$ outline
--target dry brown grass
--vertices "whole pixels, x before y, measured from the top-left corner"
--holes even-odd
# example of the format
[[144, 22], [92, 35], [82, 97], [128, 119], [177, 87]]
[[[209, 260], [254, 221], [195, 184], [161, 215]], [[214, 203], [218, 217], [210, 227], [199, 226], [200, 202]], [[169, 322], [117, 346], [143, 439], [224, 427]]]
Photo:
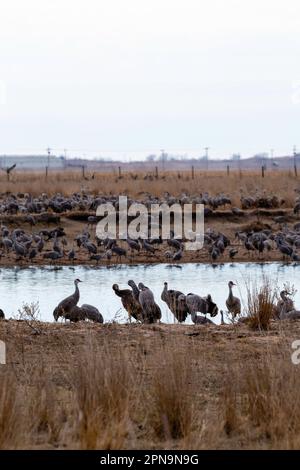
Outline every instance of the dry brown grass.
[[264, 278], [262, 284], [258, 287], [256, 283], [251, 285], [247, 284], [247, 298], [248, 302], [247, 309], [247, 322], [250, 328], [253, 329], [266, 330], [270, 328], [270, 323], [274, 316], [275, 301], [277, 292], [276, 288], [270, 279]]
[[129, 449], [136, 448], [152, 449], [173, 448], [203, 449], [256, 448], [297, 448], [300, 444], [299, 370], [291, 361], [291, 343], [300, 333], [300, 325], [286, 323], [283, 329], [276, 324], [267, 332], [252, 332], [244, 326], [204, 327], [177, 325], [144, 326], [108, 325], [101, 326], [81, 325], [45, 325], [41, 334], [35, 334], [25, 322], [8, 321], [0, 323], [0, 336], [8, 342], [8, 365], [0, 367], [0, 449], [21, 448]]
[[253, 359], [245, 363], [239, 362], [230, 372], [230, 380], [227, 385], [224, 411], [225, 415], [225, 428], [229, 436], [239, 435], [243, 436], [243, 440], [247, 441], [247, 447], [293, 449], [299, 448], [300, 442], [300, 416], [299, 397], [300, 377], [298, 368], [291, 361], [290, 343], [286, 342], [279, 347], [266, 348], [265, 354], [257, 361]]
[[82, 177], [81, 170], [66, 171], [50, 171], [47, 178], [43, 172], [16, 172], [12, 175], [12, 179], [8, 182], [4, 174], [0, 175], [1, 192], [23, 192], [37, 195], [43, 192], [50, 194], [57, 192], [67, 195], [83, 190], [93, 193], [114, 194], [127, 194], [133, 197], [139, 197], [141, 193], [148, 192], [156, 196], [161, 196], [167, 191], [173, 195], [179, 195], [183, 193], [194, 194], [207, 191], [213, 195], [222, 192], [231, 196], [234, 205], [239, 205], [241, 194], [246, 195], [260, 193], [275, 194], [285, 200], [285, 207], [292, 207], [295, 197], [294, 189], [299, 188], [299, 182], [294, 175], [287, 171], [280, 171], [268, 172], [264, 179], [259, 172], [251, 171], [241, 173], [232, 171], [228, 177], [225, 171], [196, 171], [193, 179], [190, 171], [183, 171], [179, 173], [175, 171], [161, 173], [157, 179], [152, 172], [146, 172], [124, 173], [120, 179], [116, 172], [107, 173], [95, 172], [86, 172], [86, 178]]
[[18, 393], [18, 385], [16, 379], [11, 371], [7, 371], [1, 379], [0, 392], [0, 449], [7, 448], [17, 448], [21, 443], [22, 430], [20, 426], [21, 422], [20, 414], [21, 410]]
[[193, 410], [194, 404], [191, 398], [191, 370], [187, 365], [189, 362], [189, 357], [186, 350], [175, 355], [176, 345], [165, 347], [162, 345], [157, 354], [155, 361], [158, 366], [154, 371], [151, 390], [152, 406], [148, 416], [148, 421], [153, 428], [155, 433], [159, 438], [163, 438], [167, 441], [171, 441], [172, 439], [187, 438], [192, 431], [193, 419]]
[[118, 348], [112, 355], [108, 345], [99, 351], [90, 338], [89, 345], [80, 356], [79, 366], [72, 371], [72, 388], [76, 413], [75, 424], [75, 433], [78, 437], [80, 448], [87, 449], [103, 448], [108, 449], [122, 449], [129, 430], [129, 418], [130, 398], [135, 386], [129, 367], [129, 358]]

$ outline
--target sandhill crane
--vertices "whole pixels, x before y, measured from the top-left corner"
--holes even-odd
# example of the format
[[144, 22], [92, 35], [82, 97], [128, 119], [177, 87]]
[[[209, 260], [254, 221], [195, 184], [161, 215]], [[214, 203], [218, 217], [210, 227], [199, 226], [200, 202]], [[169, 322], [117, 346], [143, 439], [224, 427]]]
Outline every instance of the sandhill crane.
[[291, 256], [293, 252], [293, 249], [285, 242], [279, 237], [276, 237], [275, 239], [277, 246], [278, 250], [283, 254], [283, 258], [285, 258], [287, 256]]
[[221, 254], [219, 250], [216, 246], [213, 246], [210, 251], [210, 254], [213, 261], [216, 261]]
[[172, 261], [178, 261], [182, 258], [184, 246], [182, 243], [181, 246], [179, 250], [174, 254], [172, 259], [174, 260]]
[[79, 306], [75, 305], [67, 312], [66, 312], [63, 316], [61, 312], [55, 319], [57, 321], [60, 316], [64, 317], [65, 320], [70, 320], [68, 321], [76, 323], [80, 321], [85, 321], [86, 317], [86, 315], [85, 313]]
[[250, 242], [248, 238], [247, 238], [244, 243], [244, 245], [247, 251], [248, 251], [249, 257], [251, 252], [255, 251], [255, 249], [254, 245]]
[[42, 251], [44, 247], [44, 241], [42, 237], [43, 236], [41, 236], [38, 241], [37, 244], [37, 248], [38, 252], [42, 252]]
[[194, 312], [192, 313], [191, 314], [191, 318], [194, 324], [199, 324], [203, 325], [208, 324], [214, 324], [214, 322], [207, 318], [203, 316], [198, 315]]
[[238, 249], [232, 248], [229, 251], [229, 256], [232, 261], [237, 254], [238, 254]]
[[153, 292], [147, 287], [142, 283], [138, 283], [138, 287], [140, 291], [139, 296], [139, 302], [142, 308], [143, 312], [143, 319], [145, 323], [153, 323], [161, 319], [161, 311], [159, 306], [155, 302]]
[[96, 254], [97, 252], [97, 247], [94, 243], [85, 241], [81, 244], [87, 249], [87, 250], [90, 255], [92, 254]]
[[181, 242], [177, 239], [174, 239], [172, 238], [167, 240], [167, 244], [171, 247], [177, 249], [175, 250], [180, 250], [181, 246]]
[[71, 261], [72, 261], [72, 264], [76, 258], [76, 256], [74, 248], [72, 248], [67, 254], [68, 260]]
[[132, 290], [128, 289], [119, 289], [119, 288], [118, 284], [113, 284], [112, 288], [117, 296], [121, 298], [121, 301], [123, 306], [128, 313], [130, 322], [131, 322], [131, 317], [138, 321], [142, 321], [143, 317], [143, 313], [142, 308], [139, 302], [135, 296]]
[[232, 289], [236, 284], [231, 281], [230, 280], [228, 284], [229, 290], [229, 295], [226, 301], [226, 305], [229, 312], [232, 314], [233, 318], [234, 318], [241, 313], [241, 303], [240, 299], [234, 296], [233, 297]]
[[43, 258], [47, 259], [51, 259], [53, 261], [59, 259], [63, 257], [63, 253], [59, 253], [56, 251], [49, 251], [51, 252], [47, 252], [43, 254]]
[[98, 265], [100, 260], [104, 257], [103, 256], [99, 254], [93, 254], [90, 256], [90, 260], [94, 260], [96, 261], [96, 265]]
[[37, 255], [37, 251], [36, 248], [32, 248], [29, 253], [28, 258], [29, 256], [29, 260], [33, 260]]
[[76, 306], [79, 300], [80, 296], [78, 285], [79, 282], [83, 282], [79, 279], [75, 279], [74, 283], [75, 285], [75, 292], [71, 295], [60, 302], [56, 308], [54, 310], [53, 315], [55, 320], [57, 321], [60, 316], [61, 316], [65, 317], [66, 313], [71, 312], [72, 308]]
[[280, 292], [280, 299], [279, 299], [275, 308], [275, 315], [273, 315], [279, 319], [282, 311], [287, 312], [285, 313], [295, 310], [294, 303], [292, 299], [288, 298], [288, 293], [285, 289]]
[[[211, 294], [206, 297], [202, 297], [196, 294], [190, 293], [185, 296], [186, 305], [191, 315], [197, 313], [197, 312], [205, 314], [210, 314], [211, 318], [212, 317], [216, 316], [218, 312], [218, 308], [216, 304], [212, 301]], [[180, 301], [183, 301], [182, 297]]]
[[127, 238], [126, 240], [129, 247], [130, 247], [131, 251], [131, 253], [134, 253], [134, 251], [138, 251], [139, 253], [140, 249], [140, 246], [138, 242], [138, 241], [130, 239], [131, 238]]
[[87, 304], [83, 304], [80, 308], [85, 313], [86, 319], [98, 323], [102, 323], [104, 322], [103, 317], [99, 310], [95, 307], [91, 305]]
[[142, 240], [142, 245], [145, 251], [148, 252], [152, 254], [154, 254], [156, 250], [147, 240]]
[[287, 297], [288, 293], [286, 290], [280, 292], [281, 299], [282, 300], [278, 302], [277, 307], [280, 306], [279, 315], [279, 319], [282, 320], [300, 320], [300, 311], [296, 310], [295, 310], [293, 301]]
[[120, 261], [121, 259], [121, 257], [124, 256], [126, 257], [127, 253], [127, 251], [123, 248], [120, 247], [115, 244], [115, 245], [112, 246], [111, 251], [112, 252], [116, 254], [119, 259]]
[[140, 292], [137, 285], [136, 284], [133, 280], [129, 280], [128, 283], [128, 285], [132, 288], [132, 292], [136, 301], [139, 302], [139, 296]]
[[168, 290], [168, 283], [164, 281], [164, 288], [161, 295], [161, 299], [166, 303], [171, 311], [174, 315], [175, 317], [180, 323], [185, 321], [189, 313], [187, 306], [185, 302], [179, 302], [178, 299], [181, 295], [185, 295], [181, 292], [176, 290]]

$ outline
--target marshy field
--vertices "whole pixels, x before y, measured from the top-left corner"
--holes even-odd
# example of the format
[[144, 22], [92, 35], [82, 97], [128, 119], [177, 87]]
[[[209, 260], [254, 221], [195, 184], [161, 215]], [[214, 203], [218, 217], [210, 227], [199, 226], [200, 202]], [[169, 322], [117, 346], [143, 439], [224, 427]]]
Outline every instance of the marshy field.
[[[218, 172], [192, 171], [170, 172], [159, 170], [125, 173], [117, 168], [111, 172], [101, 173], [78, 169], [55, 172], [12, 172], [9, 178], [3, 172], [0, 177], [0, 343], [5, 346], [5, 358], [0, 365], [0, 449], [298, 449], [300, 444], [300, 418], [298, 401], [300, 380], [296, 341], [300, 339], [300, 299], [298, 291], [300, 248], [300, 181], [293, 171], [241, 171]], [[125, 239], [99, 239], [96, 234], [97, 206], [108, 202], [118, 211], [118, 195], [127, 195], [128, 203], [137, 202], [149, 207], [154, 203], [178, 204], [204, 205], [204, 247], [191, 252], [185, 249], [185, 237]]]

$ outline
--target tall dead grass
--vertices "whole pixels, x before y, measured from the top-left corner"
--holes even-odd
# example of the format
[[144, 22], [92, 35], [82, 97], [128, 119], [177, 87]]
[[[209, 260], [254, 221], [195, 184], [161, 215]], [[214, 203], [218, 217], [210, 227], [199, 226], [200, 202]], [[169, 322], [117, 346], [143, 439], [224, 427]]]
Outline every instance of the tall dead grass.
[[127, 194], [133, 197], [140, 197], [141, 193], [149, 192], [155, 196], [162, 196], [166, 191], [173, 195], [190, 194], [198, 194], [206, 191], [213, 195], [223, 193], [231, 196], [233, 205], [239, 205], [241, 194], [246, 195], [260, 193], [273, 194], [276, 187], [276, 194], [285, 200], [285, 207], [292, 207], [295, 199], [295, 189], [299, 188], [299, 182], [290, 172], [286, 171], [271, 172], [267, 173], [265, 178], [261, 178], [260, 172], [246, 171], [241, 174], [235, 170], [228, 175], [223, 171], [195, 171], [193, 179], [190, 171], [167, 171], [162, 173], [156, 178], [154, 172], [140, 171], [128, 173], [123, 173], [120, 179], [116, 171], [106, 172], [97, 172], [87, 171], [84, 179], [81, 170], [63, 170], [59, 171], [49, 171], [47, 179], [44, 172], [15, 172], [10, 182], [6, 181], [6, 175], [0, 175], [1, 192], [22, 192], [37, 195], [43, 192], [50, 194], [58, 192], [67, 195], [83, 190], [96, 194]]
[[94, 449], [98, 448], [111, 449], [122, 449], [127, 435], [129, 431], [130, 419], [129, 411], [131, 398], [134, 394], [135, 383], [129, 365], [128, 357], [118, 350], [112, 355], [106, 346], [100, 351], [90, 345], [84, 352], [78, 365], [74, 370], [72, 376], [72, 387], [76, 414], [75, 425], [75, 431], [79, 441], [80, 449]]
[[247, 291], [247, 308], [248, 312], [247, 317], [247, 322], [250, 328], [254, 330], [258, 329], [261, 330], [265, 330], [269, 329], [271, 320], [274, 318], [275, 308], [275, 301], [277, 292], [276, 287], [270, 279], [264, 278], [262, 282], [259, 286], [255, 283], [246, 285]]
[[[166, 336], [161, 340], [159, 330], [144, 327], [144, 338], [130, 336], [120, 339], [119, 329], [113, 326], [106, 334], [111, 341], [99, 339], [99, 330], [83, 334], [80, 346], [77, 340], [79, 327], [75, 326], [64, 338], [55, 343], [62, 353], [56, 356], [54, 348], [47, 349], [51, 343], [48, 334], [34, 335], [26, 325], [29, 334], [24, 341], [24, 366], [16, 364], [0, 370], [0, 449], [31, 448], [119, 449], [142, 448], [156, 449], [167, 448], [208, 449], [217, 448], [297, 448], [300, 444], [300, 379], [299, 368], [291, 362], [290, 332], [279, 330], [277, 335], [250, 333], [247, 342], [234, 327], [213, 334], [208, 332], [201, 336], [195, 328], [193, 336], [177, 335], [175, 340]], [[33, 340], [37, 356], [25, 352]], [[55, 360], [50, 362], [51, 355], [55, 355]]]
[[226, 384], [224, 406], [224, 428], [228, 436], [232, 438], [237, 435], [242, 436], [248, 448], [267, 448], [292, 449], [299, 448], [300, 442], [300, 400], [299, 396], [300, 378], [299, 369], [291, 362], [291, 354], [290, 345], [288, 341], [284, 346], [267, 348], [265, 354], [259, 361], [253, 359], [246, 362], [239, 361], [234, 367], [227, 371], [229, 380]]
[[165, 347], [162, 345], [157, 354], [155, 359], [157, 366], [154, 370], [151, 382], [150, 395], [151, 408], [148, 414], [148, 422], [153, 429], [157, 437], [169, 441], [173, 439], [187, 438], [191, 432], [193, 427], [194, 405], [191, 392], [191, 369], [189, 366], [189, 358], [187, 352], [178, 350], [175, 355], [176, 347]]
[[0, 449], [7, 448], [15, 449], [21, 444], [22, 438], [22, 429], [20, 416], [21, 410], [19, 399], [17, 381], [12, 372], [8, 371], [1, 377], [0, 392]]

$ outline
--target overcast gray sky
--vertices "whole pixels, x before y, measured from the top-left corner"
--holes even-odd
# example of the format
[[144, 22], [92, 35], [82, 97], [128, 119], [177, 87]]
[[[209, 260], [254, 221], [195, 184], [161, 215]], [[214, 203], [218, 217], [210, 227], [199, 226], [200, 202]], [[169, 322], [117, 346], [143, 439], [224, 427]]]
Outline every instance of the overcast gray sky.
[[69, 148], [69, 153], [120, 155], [127, 158], [165, 149], [175, 153], [203, 154], [203, 147], [210, 146], [212, 156], [226, 156], [238, 151], [244, 156], [274, 148], [277, 154], [290, 153], [294, 144], [300, 145], [299, 119], [300, 115], [300, 6], [299, 0], [98, 0], [2, 0], [0, 8], [0, 153], [42, 152], [48, 145], [55, 149]]

